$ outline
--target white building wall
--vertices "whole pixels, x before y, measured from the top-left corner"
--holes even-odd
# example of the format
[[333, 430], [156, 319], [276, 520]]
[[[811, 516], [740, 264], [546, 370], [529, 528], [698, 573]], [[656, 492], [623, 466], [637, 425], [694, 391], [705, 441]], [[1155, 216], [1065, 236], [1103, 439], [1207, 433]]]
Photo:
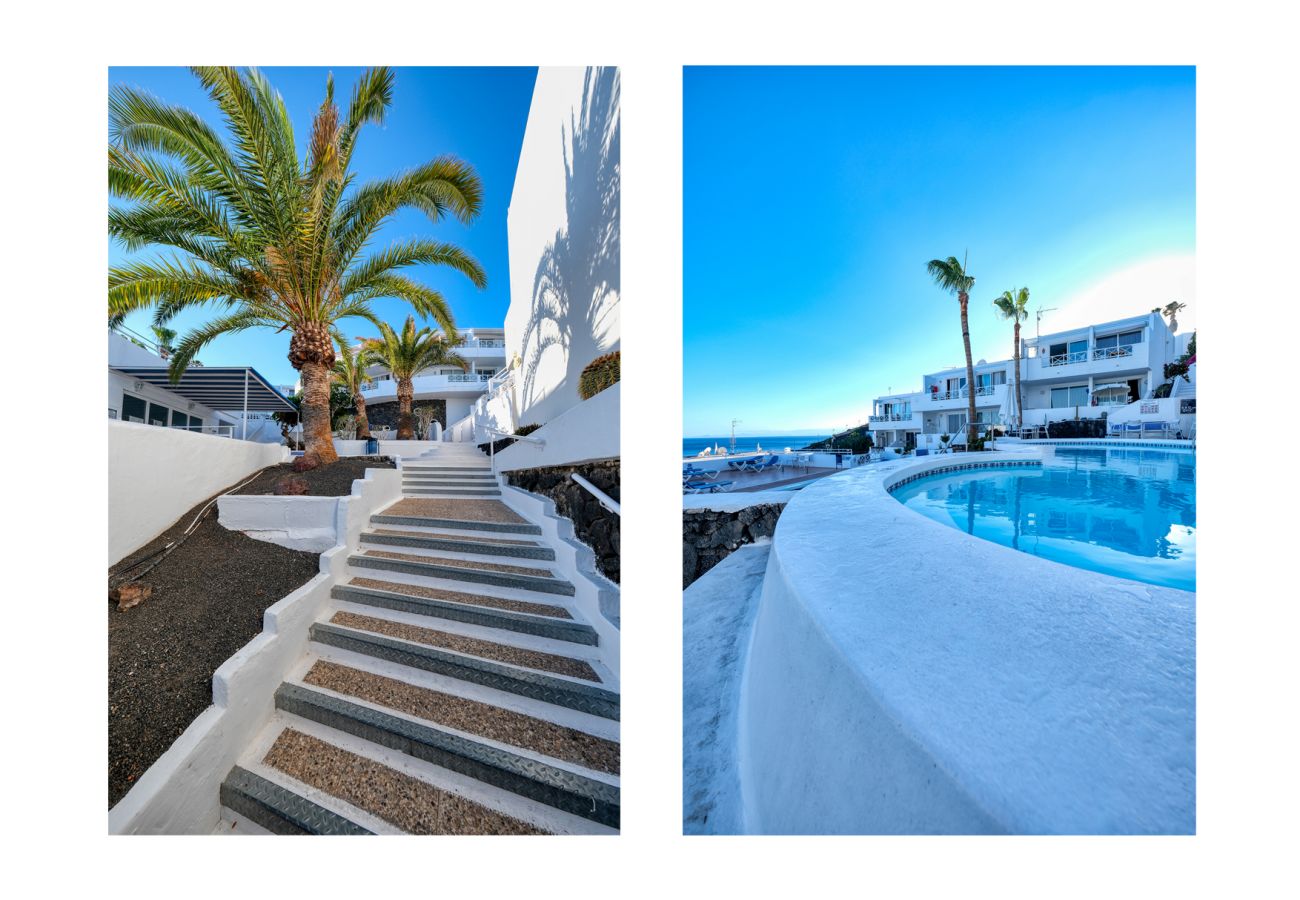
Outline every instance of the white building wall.
[[[204, 405], [192, 402], [177, 394], [136, 380], [128, 376], [110, 369], [108, 373], [108, 418], [123, 418], [123, 394], [128, 394], [165, 407], [171, 410], [179, 410], [188, 416], [201, 418], [204, 425], [217, 425], [216, 412]], [[152, 357], [153, 363], [131, 363], [131, 365], [159, 365], [158, 357]]]
[[620, 348], [619, 208], [620, 182], [619, 71], [615, 68], [543, 67], [539, 70], [522, 147], [508, 218], [511, 301], [505, 324], [507, 365], [514, 368], [515, 411], [520, 423], [544, 424], [580, 402], [576, 387], [582, 369], [596, 357]]

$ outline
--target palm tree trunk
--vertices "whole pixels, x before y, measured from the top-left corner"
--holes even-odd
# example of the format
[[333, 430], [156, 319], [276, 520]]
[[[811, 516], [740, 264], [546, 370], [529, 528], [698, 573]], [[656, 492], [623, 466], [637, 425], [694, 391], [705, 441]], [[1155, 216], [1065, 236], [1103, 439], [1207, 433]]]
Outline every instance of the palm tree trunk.
[[366, 409], [366, 402], [364, 396], [358, 391], [354, 396], [354, 407], [356, 415], [356, 431], [357, 439], [362, 440], [370, 439], [370, 433]]
[[414, 436], [414, 418], [412, 410], [413, 398], [413, 383], [411, 379], [399, 379], [397, 394], [399, 405], [397, 440], [412, 440]]
[[338, 459], [331, 434], [330, 399], [330, 368], [319, 362], [304, 362], [301, 366], [303, 393], [301, 405], [301, 416], [306, 455], [313, 457], [321, 464], [330, 464]]
[[1021, 356], [1020, 323], [1017, 317], [1014, 326], [1014, 354], [1013, 352], [1015, 370], [1014, 375], [1015, 379], [1016, 405], [1016, 421], [1017, 427], [1023, 427], [1023, 414], [1021, 380]]
[[968, 404], [968, 425], [967, 444], [968, 450], [975, 440], [977, 435], [977, 420], [973, 363], [970, 342], [968, 318], [968, 294], [964, 292], [959, 292], [958, 297], [959, 301], [964, 348], [966, 361]]

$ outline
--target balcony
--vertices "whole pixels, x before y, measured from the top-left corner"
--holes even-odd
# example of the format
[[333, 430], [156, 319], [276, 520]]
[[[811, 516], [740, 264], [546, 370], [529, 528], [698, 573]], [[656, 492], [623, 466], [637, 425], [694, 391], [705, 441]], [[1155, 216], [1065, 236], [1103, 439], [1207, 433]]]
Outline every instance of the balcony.
[[1061, 354], [1039, 356], [1040, 364], [1043, 368], [1056, 368], [1062, 366], [1069, 366], [1092, 361], [1103, 361], [1130, 358], [1134, 358], [1137, 352], [1143, 345], [1139, 344], [1129, 344], [1112, 347], [1096, 348]]
[[[431, 397], [452, 395], [456, 396], [477, 395], [485, 391], [492, 376], [476, 373], [446, 373], [440, 374], [418, 375], [411, 380], [416, 399], [426, 399]], [[373, 379], [362, 387], [362, 393], [367, 402], [382, 401], [396, 398], [397, 382], [388, 374]]]

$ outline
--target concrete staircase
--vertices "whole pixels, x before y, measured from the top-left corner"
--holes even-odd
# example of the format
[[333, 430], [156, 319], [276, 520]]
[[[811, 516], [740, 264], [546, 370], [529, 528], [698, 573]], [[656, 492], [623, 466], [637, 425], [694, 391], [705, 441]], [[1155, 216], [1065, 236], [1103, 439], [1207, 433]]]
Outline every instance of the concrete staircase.
[[403, 499], [375, 516], [350, 553], [347, 578], [332, 588], [333, 605], [312, 625], [308, 651], [276, 691], [274, 717], [222, 784], [223, 828], [232, 833], [423, 834], [615, 833], [619, 825], [619, 690], [616, 674], [603, 665], [599, 634], [572, 603], [575, 585], [555, 570], [556, 551], [541, 537], [543, 530], [500, 501], [500, 484], [477, 447], [452, 444], [402, 463]]

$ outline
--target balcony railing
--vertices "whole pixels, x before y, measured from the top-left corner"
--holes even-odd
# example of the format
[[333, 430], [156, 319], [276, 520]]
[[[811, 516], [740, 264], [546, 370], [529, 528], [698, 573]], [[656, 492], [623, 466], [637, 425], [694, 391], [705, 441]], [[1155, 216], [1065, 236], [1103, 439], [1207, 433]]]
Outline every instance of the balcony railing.
[[909, 421], [913, 418], [911, 413], [892, 413], [888, 414], [872, 415], [868, 417], [870, 422], [898, 422]]
[[1092, 359], [1097, 360], [1101, 360], [1132, 356], [1134, 352], [1134, 345], [1122, 345], [1120, 346], [1094, 349], [1092, 353]]
[[452, 373], [447, 375], [447, 378], [450, 383], [484, 383], [488, 381], [491, 376], [485, 374], [473, 373]]
[[1055, 354], [1040, 357], [1044, 367], [1052, 367], [1070, 365], [1093, 360], [1103, 360], [1133, 356], [1135, 344], [1119, 345], [1119, 346], [1077, 351], [1061, 354]]
[[504, 339], [465, 339], [456, 344], [457, 347], [492, 349], [504, 349], [505, 345]]
[[[962, 399], [967, 399], [969, 395], [968, 388], [960, 388], [962, 389], [945, 392], [933, 392], [929, 395], [932, 402]], [[995, 392], [996, 385], [985, 385], [976, 387], [975, 392], [975, 396], [992, 396]]]

